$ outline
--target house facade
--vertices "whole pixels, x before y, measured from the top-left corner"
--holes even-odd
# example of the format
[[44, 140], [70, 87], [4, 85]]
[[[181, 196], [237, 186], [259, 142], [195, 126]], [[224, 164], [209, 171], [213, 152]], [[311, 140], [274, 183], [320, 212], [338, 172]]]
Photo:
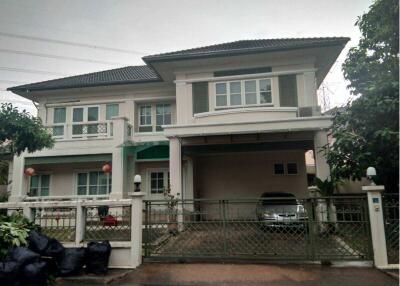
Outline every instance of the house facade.
[[[145, 66], [133, 66], [14, 87], [8, 90], [38, 103], [38, 115], [56, 140], [54, 148], [15, 157], [10, 167], [10, 201], [36, 200], [126, 198], [134, 189], [133, 177], [139, 173], [142, 178], [141, 188], [146, 194], [146, 199], [164, 199], [164, 190], [169, 186], [173, 194], [181, 199], [204, 198], [212, 199], [231, 198], [256, 198], [265, 192], [290, 192], [301, 198], [308, 197], [307, 171], [304, 153], [313, 149], [316, 176], [325, 180], [329, 175], [329, 168], [321, 148], [327, 144], [327, 132], [331, 123], [331, 117], [320, 113], [316, 92], [349, 38], [328, 38], [273, 39], [240, 41], [144, 57]], [[35, 172], [27, 175], [27, 167]]]

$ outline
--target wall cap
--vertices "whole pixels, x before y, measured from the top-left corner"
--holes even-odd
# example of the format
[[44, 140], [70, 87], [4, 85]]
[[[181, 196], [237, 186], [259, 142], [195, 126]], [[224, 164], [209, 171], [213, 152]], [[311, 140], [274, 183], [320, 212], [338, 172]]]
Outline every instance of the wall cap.
[[362, 190], [364, 191], [371, 192], [383, 192], [385, 189], [385, 187], [381, 185], [376, 186], [376, 185], [374, 186], [362, 186]]

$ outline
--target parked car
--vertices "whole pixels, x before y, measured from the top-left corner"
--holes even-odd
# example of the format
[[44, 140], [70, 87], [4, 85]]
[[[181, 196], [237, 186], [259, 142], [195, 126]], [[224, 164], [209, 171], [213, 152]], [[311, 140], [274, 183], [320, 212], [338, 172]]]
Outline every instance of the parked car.
[[261, 225], [263, 229], [273, 229], [290, 228], [302, 230], [306, 229], [307, 215], [304, 207], [296, 198], [293, 194], [280, 192], [267, 192], [263, 193], [257, 205], [256, 211], [258, 219], [262, 224]]

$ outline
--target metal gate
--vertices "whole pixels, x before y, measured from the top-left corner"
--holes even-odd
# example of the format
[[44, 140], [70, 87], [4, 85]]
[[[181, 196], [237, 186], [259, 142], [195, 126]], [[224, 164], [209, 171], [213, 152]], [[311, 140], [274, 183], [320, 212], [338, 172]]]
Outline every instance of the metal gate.
[[382, 199], [384, 219], [387, 254], [388, 264], [399, 264], [399, 194], [384, 193]]
[[144, 201], [143, 253], [146, 261], [159, 261], [163, 260], [180, 261], [203, 260], [258, 260], [262, 261], [279, 260], [371, 260], [371, 246], [367, 203], [366, 196], [354, 196], [350, 197], [338, 197], [314, 198], [298, 200], [299, 207], [304, 209], [302, 218], [291, 219], [289, 213], [284, 221], [274, 224], [267, 223], [258, 212], [261, 199], [229, 199], [217, 200], [201, 199], [173, 201], [164, 200], [158, 201]]

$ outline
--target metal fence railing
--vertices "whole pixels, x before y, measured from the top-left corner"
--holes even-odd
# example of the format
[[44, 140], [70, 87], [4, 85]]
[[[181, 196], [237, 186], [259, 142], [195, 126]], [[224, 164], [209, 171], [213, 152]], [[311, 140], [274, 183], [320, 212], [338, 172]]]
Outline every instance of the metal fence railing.
[[85, 208], [85, 240], [99, 240], [122, 241], [131, 241], [131, 206], [115, 206], [111, 207], [107, 206], [91, 206]]
[[17, 211], [22, 213], [40, 227], [42, 232], [50, 237], [55, 238], [62, 242], [73, 242], [78, 243], [95, 240], [104, 240], [124, 242], [125, 241], [131, 241], [131, 212], [132, 200], [127, 199], [119, 200], [106, 200], [80, 201], [57, 201], [0, 203], [0, 213], [5, 215]]
[[384, 193], [382, 199], [384, 219], [385, 234], [386, 240], [387, 256], [389, 264], [399, 264], [399, 194], [394, 194]]
[[167, 258], [180, 260], [185, 259], [231, 259], [284, 260], [371, 260], [371, 247], [367, 201], [365, 196], [317, 198], [298, 200], [293, 204], [293, 200], [285, 205], [284, 198], [277, 198], [278, 203], [270, 204], [264, 200], [256, 199], [235, 199], [213, 200], [201, 199], [174, 201], [161, 200], [157, 201], [144, 200], [144, 226], [143, 237], [145, 258], [152, 260], [163, 259]]
[[65, 242], [75, 241], [76, 229], [76, 208], [72, 207], [64, 207], [52, 208], [36, 208], [32, 209], [33, 213], [33, 219], [35, 224], [39, 225], [43, 233], [49, 236]]

